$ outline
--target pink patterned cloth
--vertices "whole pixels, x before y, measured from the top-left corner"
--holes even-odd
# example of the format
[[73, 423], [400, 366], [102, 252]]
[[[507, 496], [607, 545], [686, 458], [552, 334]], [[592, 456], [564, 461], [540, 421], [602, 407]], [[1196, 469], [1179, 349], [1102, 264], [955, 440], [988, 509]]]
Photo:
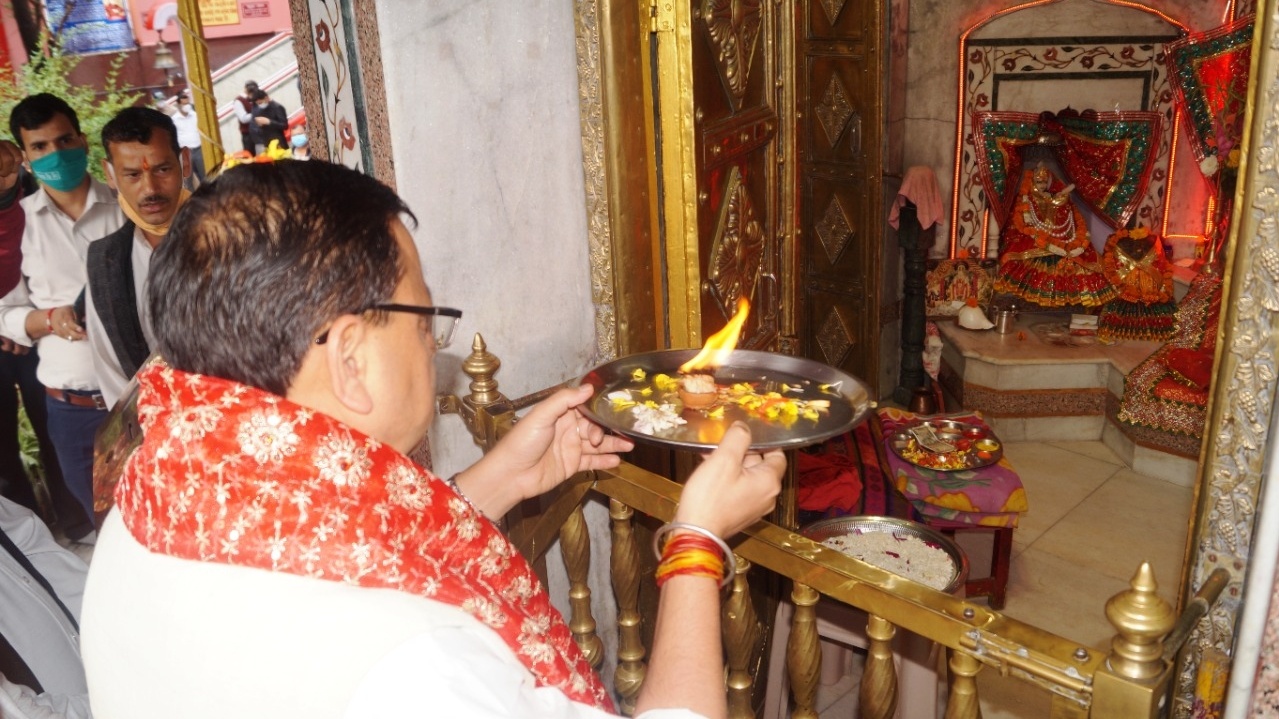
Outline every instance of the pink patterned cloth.
[[[1029, 509], [1022, 481], [1005, 456], [997, 464], [979, 469], [942, 472], [918, 467], [898, 457], [888, 445], [888, 438], [897, 431], [914, 423], [919, 416], [893, 408], [880, 408], [878, 412], [889, 468], [897, 488], [909, 499], [926, 522], [931, 519], [976, 526], [1001, 527], [1017, 527], [1021, 513]], [[966, 423], [987, 426], [979, 413], [946, 415], [946, 418]]]
[[941, 219], [944, 210], [936, 178], [932, 168], [924, 166], [914, 166], [907, 169], [898, 193], [890, 209], [888, 223], [896, 230], [899, 226], [899, 211], [906, 201], [912, 202], [916, 208], [918, 221], [922, 229], [927, 229], [935, 224]]

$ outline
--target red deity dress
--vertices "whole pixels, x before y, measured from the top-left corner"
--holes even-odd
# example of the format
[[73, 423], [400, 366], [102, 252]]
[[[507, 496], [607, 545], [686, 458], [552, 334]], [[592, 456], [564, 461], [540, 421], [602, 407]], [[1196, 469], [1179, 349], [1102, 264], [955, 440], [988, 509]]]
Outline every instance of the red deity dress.
[[1096, 251], [1090, 244], [1086, 222], [1082, 214], [1070, 201], [1064, 185], [1041, 166], [1023, 175], [1018, 197], [1001, 235], [1000, 269], [995, 284], [996, 292], [1011, 294], [1042, 307], [1099, 306], [1111, 300], [1117, 292], [1103, 274]]
[[1167, 341], [1176, 329], [1176, 312], [1171, 271], [1160, 237], [1141, 227], [1131, 230], [1120, 230], [1110, 236], [1104, 249], [1102, 263], [1103, 271], [1119, 292], [1118, 296], [1102, 308], [1098, 323], [1098, 336], [1103, 339], [1126, 339], [1156, 341]]

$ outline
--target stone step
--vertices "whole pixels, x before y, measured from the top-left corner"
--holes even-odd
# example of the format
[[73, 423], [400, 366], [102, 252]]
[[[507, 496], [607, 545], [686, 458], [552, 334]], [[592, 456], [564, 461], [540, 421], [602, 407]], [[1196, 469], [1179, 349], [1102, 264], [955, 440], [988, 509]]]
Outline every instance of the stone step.
[[1108, 346], [1090, 338], [1073, 338], [1063, 330], [1069, 325], [1069, 313], [1036, 313], [1019, 315], [1013, 333], [965, 330], [953, 322], [938, 322], [943, 340], [941, 385], [965, 409], [982, 411], [1003, 441], [1103, 441], [1136, 471], [1189, 487], [1197, 476], [1198, 439], [1122, 424], [1115, 417], [1127, 374], [1161, 345], [1157, 342], [1122, 341]]

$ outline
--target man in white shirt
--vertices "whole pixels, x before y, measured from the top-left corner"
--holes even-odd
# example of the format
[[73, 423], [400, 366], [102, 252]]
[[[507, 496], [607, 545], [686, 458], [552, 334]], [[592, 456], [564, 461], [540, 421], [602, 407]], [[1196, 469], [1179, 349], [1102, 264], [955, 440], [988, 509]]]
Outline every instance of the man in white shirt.
[[80, 318], [73, 307], [87, 280], [85, 265], [90, 244], [120, 228], [124, 220], [111, 189], [87, 175], [88, 138], [80, 131], [77, 115], [64, 100], [48, 94], [30, 96], [14, 107], [9, 120], [11, 131], [42, 190], [21, 201], [27, 219], [22, 240], [22, 281], [0, 301], [0, 334], [19, 344], [38, 347], [40, 358], [37, 375], [46, 389], [49, 431], [67, 487], [84, 509], [84, 521], [72, 523], [60, 517], [64, 530], [71, 539], [82, 539], [92, 531], [92, 470], [94, 433], [107, 414], [107, 407], [98, 389], [91, 350]]
[[205, 170], [203, 156], [201, 151], [202, 143], [197, 114], [194, 109], [189, 89], [185, 89], [176, 97], [176, 110], [172, 113], [172, 118], [177, 130], [177, 140], [180, 147], [187, 150], [190, 158], [189, 165], [192, 170], [188, 178], [188, 188], [192, 189], [190, 183], [191, 178], [202, 183], [205, 179]]
[[[547, 491], [577, 472], [617, 466], [632, 442], [606, 434], [577, 410], [593, 395], [590, 385], [561, 390], [535, 406], [478, 462], [448, 481], [432, 475], [403, 454], [419, 442], [434, 418], [435, 354], [452, 343], [462, 312], [433, 304], [401, 200], [376, 180], [337, 163], [283, 161], [235, 166], [196, 193], [154, 255], [148, 297], [159, 349], [170, 365], [149, 364], [138, 375], [143, 442], [126, 463], [99, 538], [86, 588], [82, 646], [93, 709], [98, 719], [245, 719], [426, 717], [600, 719], [612, 701], [529, 565], [494, 523], [520, 502]], [[727, 715], [719, 616], [722, 581], [734, 574], [730, 550], [722, 542], [772, 509], [786, 462], [780, 450], [749, 454], [750, 429], [739, 421], [686, 482], [663, 548], [661, 591], [651, 659], [635, 711], [638, 719]]]
[[150, 353], [153, 342], [144, 291], [152, 252], [167, 233], [172, 219], [189, 194], [182, 184], [190, 172], [189, 151], [179, 147], [174, 121], [164, 113], [148, 108], [133, 107], [123, 110], [102, 129], [102, 140], [107, 156], [102, 165], [111, 185], [118, 191], [119, 206], [128, 219], [120, 229], [90, 246], [87, 260], [86, 325], [98, 386], [108, 407], [115, 405], [128, 383]]
[[13, 649], [0, 668], [0, 717], [16, 719], [87, 719], [91, 716], [83, 664], [79, 652], [78, 622], [88, 566], [76, 555], [58, 544], [42, 521], [25, 508], [0, 497], [0, 608], [0, 637]]

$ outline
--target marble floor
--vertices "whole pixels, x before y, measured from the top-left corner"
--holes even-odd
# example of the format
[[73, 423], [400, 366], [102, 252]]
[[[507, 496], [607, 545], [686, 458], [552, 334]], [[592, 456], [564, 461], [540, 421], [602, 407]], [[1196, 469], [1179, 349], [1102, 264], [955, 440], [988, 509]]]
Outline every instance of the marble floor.
[[[1100, 441], [1006, 442], [1005, 453], [1022, 478], [1031, 507], [1015, 533], [1005, 614], [1104, 652], [1114, 632], [1104, 616], [1105, 601], [1125, 588], [1142, 560], [1152, 563], [1161, 596], [1174, 603], [1180, 573], [1193, 489], [1134, 472]], [[986, 668], [977, 676], [983, 719], [1039, 719], [1050, 715], [1050, 694]], [[857, 677], [848, 676], [820, 691], [818, 709], [823, 717], [856, 717]], [[972, 542], [961, 540], [974, 568], [989, 567], [989, 537], [971, 534]]]

